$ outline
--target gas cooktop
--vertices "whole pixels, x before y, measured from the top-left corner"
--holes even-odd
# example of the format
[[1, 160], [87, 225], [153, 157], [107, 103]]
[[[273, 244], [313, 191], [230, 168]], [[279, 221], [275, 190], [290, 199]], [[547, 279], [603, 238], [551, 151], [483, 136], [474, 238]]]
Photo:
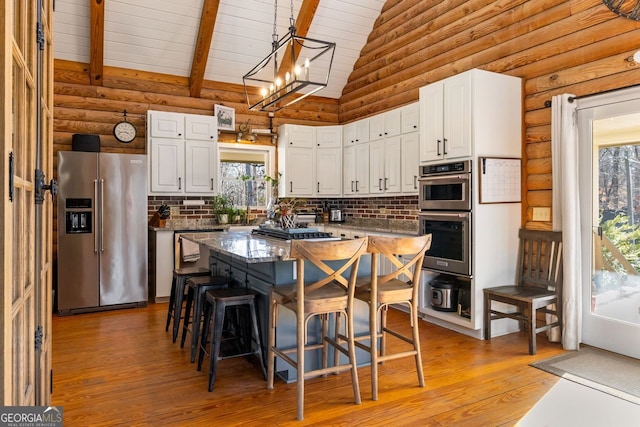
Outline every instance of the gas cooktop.
[[252, 229], [252, 234], [284, 240], [306, 240], [329, 241], [341, 240], [341, 237], [334, 237], [332, 233], [319, 231], [315, 228], [282, 229], [282, 228], [265, 228]]

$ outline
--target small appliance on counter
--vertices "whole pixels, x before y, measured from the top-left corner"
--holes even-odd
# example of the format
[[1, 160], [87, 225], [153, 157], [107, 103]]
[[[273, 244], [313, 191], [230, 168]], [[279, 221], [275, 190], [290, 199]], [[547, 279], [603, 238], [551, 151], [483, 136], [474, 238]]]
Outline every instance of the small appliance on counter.
[[338, 208], [331, 208], [330, 210], [329, 221], [332, 222], [341, 222], [345, 221], [343, 219], [342, 210]]

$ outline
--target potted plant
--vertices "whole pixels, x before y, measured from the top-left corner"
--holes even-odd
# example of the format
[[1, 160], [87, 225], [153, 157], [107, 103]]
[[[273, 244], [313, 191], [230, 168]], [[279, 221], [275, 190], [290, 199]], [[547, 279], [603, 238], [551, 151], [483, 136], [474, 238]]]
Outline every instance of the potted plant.
[[223, 195], [219, 194], [212, 197], [212, 208], [216, 217], [217, 222], [220, 224], [227, 224], [229, 221], [229, 207], [233, 208], [230, 203], [228, 198]]

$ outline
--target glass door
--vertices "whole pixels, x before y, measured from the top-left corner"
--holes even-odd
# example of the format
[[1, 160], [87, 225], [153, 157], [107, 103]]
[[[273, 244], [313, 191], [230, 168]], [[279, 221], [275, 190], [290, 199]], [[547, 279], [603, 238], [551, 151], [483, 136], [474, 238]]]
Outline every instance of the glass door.
[[580, 174], [583, 235], [583, 339], [584, 343], [640, 359], [640, 99], [630, 99], [613, 102], [605, 100], [602, 104], [579, 110], [578, 117], [580, 145]]

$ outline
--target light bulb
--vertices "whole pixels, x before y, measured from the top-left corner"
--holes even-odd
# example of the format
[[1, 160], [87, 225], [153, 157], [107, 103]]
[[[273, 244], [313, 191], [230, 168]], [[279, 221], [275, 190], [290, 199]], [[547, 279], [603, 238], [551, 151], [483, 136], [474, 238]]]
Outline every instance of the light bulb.
[[261, 87], [260, 93], [263, 99], [264, 98], [267, 96], [267, 89], [263, 87], [262, 89]]
[[301, 68], [297, 63], [294, 68], [294, 73], [296, 77], [296, 78], [300, 75], [301, 69]]
[[282, 81], [281, 78], [278, 77], [275, 82], [276, 89], [280, 89], [278, 88], [282, 85]]
[[285, 84], [288, 84], [290, 80], [290, 73], [288, 72], [286, 72], [285, 77]]
[[304, 63], [305, 71], [305, 79], [308, 80], [309, 80], [309, 74], [310, 62], [308, 58], [306, 58]]

